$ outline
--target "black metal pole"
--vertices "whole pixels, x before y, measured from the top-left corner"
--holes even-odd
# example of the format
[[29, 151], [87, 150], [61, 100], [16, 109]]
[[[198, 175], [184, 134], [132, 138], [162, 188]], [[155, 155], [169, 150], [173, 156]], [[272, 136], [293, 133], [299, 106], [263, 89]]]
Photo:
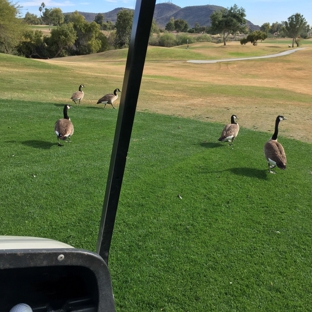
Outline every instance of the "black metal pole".
[[135, 9], [131, 36], [123, 84], [119, 110], [112, 153], [105, 194], [97, 245], [97, 253], [108, 263], [109, 252], [119, 200], [123, 177], [133, 124], [143, 71], [150, 32], [155, 6], [156, 0], [137, 0]]

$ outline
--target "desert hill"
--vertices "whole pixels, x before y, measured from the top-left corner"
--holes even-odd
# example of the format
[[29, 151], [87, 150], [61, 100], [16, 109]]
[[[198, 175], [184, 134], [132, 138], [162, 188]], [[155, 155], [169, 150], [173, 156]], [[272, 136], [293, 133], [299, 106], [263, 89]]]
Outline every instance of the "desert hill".
[[[172, 16], [175, 19], [181, 19], [185, 20], [188, 24], [190, 28], [194, 27], [195, 23], [197, 23], [201, 26], [210, 26], [210, 16], [214, 11], [222, 9], [224, 7], [213, 5], [189, 6], [182, 8], [172, 3], [160, 3], [155, 6], [154, 18], [159, 28], [165, 28], [165, 26], [169, 21]], [[125, 8], [117, 8], [113, 10], [108, 12], [88, 13], [79, 11], [79, 13], [85, 17], [86, 21], [90, 22], [94, 21], [95, 16], [99, 13], [104, 14], [104, 21], [110, 21], [115, 23], [117, 19], [117, 15], [119, 11]], [[260, 27], [247, 20], [247, 24], [251, 30], [259, 30]], [[70, 14], [69, 12], [64, 14]]]

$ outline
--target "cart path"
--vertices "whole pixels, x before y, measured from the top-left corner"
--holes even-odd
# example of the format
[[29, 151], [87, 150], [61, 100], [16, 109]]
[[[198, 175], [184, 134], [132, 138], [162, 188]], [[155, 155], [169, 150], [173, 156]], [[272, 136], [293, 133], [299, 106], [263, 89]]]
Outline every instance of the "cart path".
[[289, 50], [276, 54], [267, 55], [263, 56], [255, 57], [235, 58], [228, 59], [212, 60], [188, 60], [187, 62], [191, 63], [204, 64], [215, 63], [222, 62], [226, 62], [239, 61], [246, 60], [263, 59], [267, 58], [278, 57], [288, 55], [297, 51], [304, 49], [305, 48], [297, 48], [295, 49]]

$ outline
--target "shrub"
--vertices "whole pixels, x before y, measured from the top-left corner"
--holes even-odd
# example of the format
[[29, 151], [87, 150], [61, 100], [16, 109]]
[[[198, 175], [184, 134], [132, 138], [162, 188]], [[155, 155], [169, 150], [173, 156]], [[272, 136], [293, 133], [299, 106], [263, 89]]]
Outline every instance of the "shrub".
[[244, 45], [248, 43], [248, 42], [247, 38], [244, 38], [240, 40], [241, 45]]
[[190, 44], [195, 42], [195, 39], [193, 37], [189, 36], [186, 34], [181, 34], [176, 36], [176, 43], [177, 45]]
[[204, 34], [197, 36], [196, 39], [197, 42], [211, 42], [212, 40], [211, 36], [207, 34]]
[[149, 40], [149, 45], [154, 46], [159, 46], [159, 37], [157, 36], [151, 36]]
[[177, 45], [176, 43], [176, 39], [175, 36], [169, 33], [165, 33], [159, 37], [159, 45], [162, 46], [167, 47], [171, 47]]

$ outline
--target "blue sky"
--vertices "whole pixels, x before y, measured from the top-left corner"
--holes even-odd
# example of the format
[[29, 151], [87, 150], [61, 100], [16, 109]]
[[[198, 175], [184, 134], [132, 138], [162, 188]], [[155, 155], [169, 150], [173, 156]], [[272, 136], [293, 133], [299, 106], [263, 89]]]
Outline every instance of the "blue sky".
[[[261, 25], [266, 22], [271, 23], [285, 21], [290, 16], [296, 13], [302, 14], [310, 25], [312, 25], [312, 0], [236, 0], [231, 1], [223, 0], [216, 1], [210, 0], [165, 0], [157, 0], [156, 4], [170, 2], [178, 6], [183, 7], [199, 5], [217, 5], [229, 8], [235, 4], [245, 9], [247, 19], [256, 25]], [[20, 13], [24, 16], [26, 11], [39, 16], [39, 8], [42, 2], [44, 2], [47, 8], [60, 8], [63, 13], [77, 11], [96, 13], [104, 13], [119, 7], [135, 9], [136, 0], [63, 0], [22, 0], [17, 2], [22, 8]]]

